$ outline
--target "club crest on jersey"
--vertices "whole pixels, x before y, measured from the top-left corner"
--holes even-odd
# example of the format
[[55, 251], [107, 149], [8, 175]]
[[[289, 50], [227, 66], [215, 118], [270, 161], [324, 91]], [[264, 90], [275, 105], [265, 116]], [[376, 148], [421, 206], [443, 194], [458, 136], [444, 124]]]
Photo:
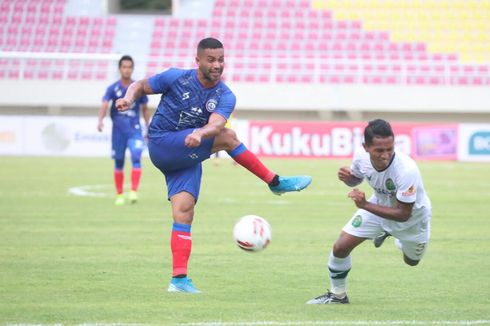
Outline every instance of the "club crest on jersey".
[[390, 178], [388, 178], [385, 183], [386, 188], [390, 191], [392, 191], [396, 189], [395, 185], [392, 179]]
[[211, 99], [206, 102], [206, 110], [209, 112], [213, 112], [216, 108], [218, 103], [216, 99]]
[[360, 226], [362, 223], [362, 219], [361, 215], [356, 215], [352, 220], [351, 225], [356, 228]]

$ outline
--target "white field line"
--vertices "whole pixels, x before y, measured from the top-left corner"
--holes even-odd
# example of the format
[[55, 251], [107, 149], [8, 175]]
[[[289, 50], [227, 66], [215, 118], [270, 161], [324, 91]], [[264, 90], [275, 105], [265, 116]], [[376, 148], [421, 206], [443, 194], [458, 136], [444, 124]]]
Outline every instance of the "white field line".
[[[423, 321], [419, 320], [353, 320], [349, 321], [254, 321], [232, 322], [207, 322], [185, 323], [172, 323], [169, 325], [190, 326], [266, 326], [270, 325], [275, 326], [286, 325], [284, 326], [301, 325], [367, 325], [490, 325], [490, 320], [427, 320]], [[82, 323], [74, 325], [81, 326], [153, 326], [154, 324], [117, 323]], [[64, 324], [57, 323], [53, 324], [29, 324], [20, 323], [16, 324], [5, 324], [9, 326], [63, 326]]]
[[99, 197], [105, 197], [108, 195], [106, 190], [108, 190], [109, 186], [110, 185], [83, 185], [81, 186], [77, 186], [69, 188], [68, 191], [70, 194], [78, 196]]
[[[68, 191], [69, 194], [77, 196], [98, 197], [106, 197], [114, 194], [115, 193], [114, 189], [114, 185], [110, 184], [96, 184], [94, 185], [86, 185], [70, 187]], [[130, 185], [124, 185], [125, 189], [129, 189]]]
[[[121, 323], [83, 323], [79, 324], [75, 324], [73, 325], [80, 326], [150, 326], [150, 324], [141, 324]], [[28, 324], [21, 323], [17, 324], [5, 324], [8, 326], [64, 326], [65, 324], [58, 323], [52, 324]]]
[[232, 322], [206, 322], [186, 323], [176, 324], [182, 326], [269, 326], [267, 325], [275, 326], [286, 325], [284, 326], [305, 325], [335, 325], [333, 326], [342, 325], [490, 325], [490, 320], [428, 320], [424, 321], [416, 320], [385, 320], [381, 321], [369, 320], [353, 320], [349, 321], [254, 321]]

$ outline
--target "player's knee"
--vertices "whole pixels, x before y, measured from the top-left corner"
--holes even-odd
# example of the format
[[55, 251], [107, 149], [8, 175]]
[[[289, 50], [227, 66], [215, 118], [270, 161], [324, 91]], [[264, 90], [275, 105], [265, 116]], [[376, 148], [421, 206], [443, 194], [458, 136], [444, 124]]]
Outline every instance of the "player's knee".
[[343, 258], [347, 257], [350, 253], [351, 249], [345, 246], [337, 241], [334, 245], [332, 249], [333, 255], [338, 258]]
[[138, 157], [138, 159], [133, 159], [132, 162], [132, 167], [135, 168], [141, 168], [141, 161]]
[[115, 169], [118, 170], [122, 170], [124, 167], [124, 159], [115, 159]]
[[418, 265], [420, 261], [421, 260], [413, 260], [404, 255], [404, 262], [408, 265], [413, 267]]
[[174, 207], [173, 210], [173, 215], [174, 221], [178, 223], [191, 224], [193, 220], [194, 212], [194, 206], [186, 205], [179, 205], [178, 207]]
[[173, 214], [174, 221], [178, 223], [188, 224], [192, 224], [193, 218], [193, 211], [183, 211], [177, 210], [179, 211], [174, 211]]
[[220, 134], [224, 143], [226, 143], [226, 144], [229, 149], [230, 150], [232, 150], [241, 143], [239, 141], [235, 131], [232, 129], [227, 128], [223, 128]]

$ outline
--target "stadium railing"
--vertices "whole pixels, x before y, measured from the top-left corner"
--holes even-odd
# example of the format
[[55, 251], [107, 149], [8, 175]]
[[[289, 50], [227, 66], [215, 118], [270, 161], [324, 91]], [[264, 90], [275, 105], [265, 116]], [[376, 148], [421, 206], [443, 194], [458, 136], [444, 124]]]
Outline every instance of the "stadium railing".
[[117, 66], [115, 63], [120, 58], [120, 54], [79, 53], [31, 52], [0, 51], [0, 79], [30, 80], [35, 79], [64, 80], [106, 80], [110, 77], [117, 76]]

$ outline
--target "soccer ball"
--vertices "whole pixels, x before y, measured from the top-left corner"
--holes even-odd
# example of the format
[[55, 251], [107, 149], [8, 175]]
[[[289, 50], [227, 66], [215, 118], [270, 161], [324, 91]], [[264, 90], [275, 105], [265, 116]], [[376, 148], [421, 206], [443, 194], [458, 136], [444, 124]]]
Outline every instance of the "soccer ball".
[[241, 217], [235, 225], [233, 231], [233, 235], [236, 243], [242, 250], [253, 252], [257, 252], [265, 249], [271, 240], [271, 228], [268, 222], [261, 217], [254, 215], [247, 215], [242, 217]]

